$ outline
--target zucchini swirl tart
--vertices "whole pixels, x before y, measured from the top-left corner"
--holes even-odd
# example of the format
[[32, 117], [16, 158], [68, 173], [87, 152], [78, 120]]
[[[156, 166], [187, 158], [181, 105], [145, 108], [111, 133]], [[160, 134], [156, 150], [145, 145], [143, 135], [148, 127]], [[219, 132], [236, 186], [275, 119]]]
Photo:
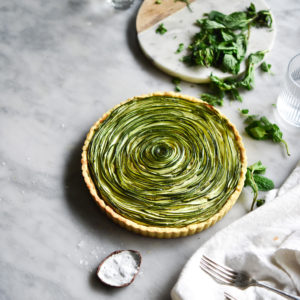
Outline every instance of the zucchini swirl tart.
[[214, 107], [196, 98], [171, 92], [160, 92], [128, 99], [102, 116], [91, 128], [84, 143], [82, 155], [82, 170], [85, 181], [92, 195], [101, 208], [111, 218], [123, 227], [146, 236], [168, 238], [190, 235], [209, 227], [222, 218], [234, 204], [242, 189], [246, 170], [246, 155], [241, 139], [234, 125]]

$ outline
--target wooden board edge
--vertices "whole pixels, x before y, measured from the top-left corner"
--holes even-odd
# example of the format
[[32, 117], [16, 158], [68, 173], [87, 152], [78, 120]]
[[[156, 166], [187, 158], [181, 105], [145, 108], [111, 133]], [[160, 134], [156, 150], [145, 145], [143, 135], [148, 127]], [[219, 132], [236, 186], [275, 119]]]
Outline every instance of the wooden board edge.
[[[155, 0], [144, 0], [144, 1], [139, 10], [137, 15], [136, 22], [136, 27], [137, 33], [142, 32], [156, 24], [171, 15], [184, 8], [188, 9], [185, 2], [172, 0], [161, 0], [161, 4], [155, 4]], [[196, 0], [189, 0], [190, 4]]]

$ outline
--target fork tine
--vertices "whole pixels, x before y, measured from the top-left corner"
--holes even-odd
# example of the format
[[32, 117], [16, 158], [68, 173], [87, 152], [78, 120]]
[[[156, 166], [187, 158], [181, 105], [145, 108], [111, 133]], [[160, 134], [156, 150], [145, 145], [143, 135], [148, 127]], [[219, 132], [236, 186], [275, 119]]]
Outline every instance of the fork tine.
[[230, 284], [232, 283], [232, 279], [225, 276], [215, 271], [215, 270], [208, 266], [203, 263], [203, 261], [201, 261], [200, 264], [201, 269], [207, 273], [215, 279], [221, 283], [226, 284]]
[[224, 273], [229, 275], [232, 276], [236, 276], [237, 274], [237, 272], [230, 268], [226, 266], [222, 265], [218, 263], [217, 263], [206, 256], [204, 254], [202, 257], [203, 261], [204, 260], [211, 266], [219, 270], [224, 272]]
[[233, 300], [238, 300], [236, 298], [226, 292], [224, 292], [224, 295], [226, 299]]
[[210, 264], [203, 259], [201, 259], [200, 264], [204, 265], [207, 269], [210, 269], [213, 273], [217, 274], [223, 278], [231, 282], [232, 284], [235, 279], [235, 275], [231, 274], [229, 274], [225, 272], [221, 269], [220, 269], [215, 266]]

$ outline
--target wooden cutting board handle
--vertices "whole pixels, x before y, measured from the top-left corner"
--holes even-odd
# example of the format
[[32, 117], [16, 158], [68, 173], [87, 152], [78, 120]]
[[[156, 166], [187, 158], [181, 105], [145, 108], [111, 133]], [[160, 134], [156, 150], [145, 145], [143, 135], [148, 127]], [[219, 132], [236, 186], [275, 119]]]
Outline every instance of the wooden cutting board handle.
[[[186, 8], [186, 3], [181, 1], [169, 0], [161, 0], [161, 4], [155, 4], [155, 0], [144, 0], [144, 1], [139, 10], [137, 16], [136, 20], [136, 24], [137, 34], [145, 30], [166, 18], [181, 9]], [[196, 0], [189, 0], [190, 3]]]

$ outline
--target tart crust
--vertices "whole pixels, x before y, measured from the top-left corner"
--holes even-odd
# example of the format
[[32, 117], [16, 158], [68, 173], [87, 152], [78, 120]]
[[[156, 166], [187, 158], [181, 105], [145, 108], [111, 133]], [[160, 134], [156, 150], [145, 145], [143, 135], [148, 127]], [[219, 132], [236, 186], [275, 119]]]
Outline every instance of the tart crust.
[[[81, 160], [82, 166], [82, 173], [87, 186], [92, 196], [105, 214], [116, 223], [125, 228], [138, 234], [150, 237], [163, 238], [176, 238], [191, 235], [199, 232], [213, 225], [218, 221], [232, 208], [239, 196], [243, 188], [247, 164], [246, 152], [240, 135], [234, 125], [222, 114], [215, 108], [207, 103], [197, 98], [173, 92], [154, 92], [156, 93], [147, 94], [131, 98], [117, 105], [102, 116], [90, 129], [88, 133], [82, 149], [82, 156]], [[239, 181], [234, 191], [220, 210], [214, 215], [204, 222], [194, 223], [180, 228], [168, 227], [159, 227], [142, 225], [124, 217], [119, 214], [102, 199], [101, 199], [90, 175], [88, 166], [87, 153], [90, 142], [95, 132], [103, 121], [109, 116], [111, 112], [121, 105], [129, 101], [151, 97], [153, 96], [166, 96], [179, 98], [195, 102], [200, 102], [207, 106], [212, 110], [218, 112], [222, 118], [226, 121], [233, 132], [240, 151], [241, 169]]]

